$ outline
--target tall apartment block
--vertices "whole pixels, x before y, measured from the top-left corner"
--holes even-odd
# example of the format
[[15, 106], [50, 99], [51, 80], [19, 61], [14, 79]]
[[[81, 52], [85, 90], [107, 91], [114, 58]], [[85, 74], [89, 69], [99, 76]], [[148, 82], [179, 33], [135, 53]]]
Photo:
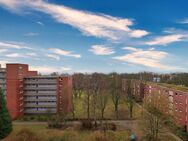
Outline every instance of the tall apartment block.
[[37, 71], [29, 71], [29, 66], [25, 64], [8, 64], [7, 63], [6, 68], [0, 68], [0, 88], [5, 92], [6, 96], [7, 103], [7, 107], [13, 119], [20, 117], [25, 114], [34, 114], [55, 113], [62, 112], [67, 113], [71, 111], [72, 107], [72, 77], [70, 76], [39, 76]]
[[185, 131], [187, 131], [188, 133], [188, 91], [179, 90], [170, 86], [169, 88], [168, 85], [159, 85], [154, 83], [137, 81], [132, 81], [133, 83], [132, 85], [134, 89], [134, 93], [135, 97], [136, 97], [143, 100], [150, 101], [150, 98], [152, 98], [152, 96], [156, 96], [154, 97], [155, 99], [157, 94], [158, 98], [158, 99], [160, 103], [161, 103], [160, 97], [163, 96], [164, 100], [163, 99], [164, 104], [162, 104], [164, 106], [161, 108], [161, 112], [169, 114], [173, 117], [175, 123], [179, 126], [184, 127]]

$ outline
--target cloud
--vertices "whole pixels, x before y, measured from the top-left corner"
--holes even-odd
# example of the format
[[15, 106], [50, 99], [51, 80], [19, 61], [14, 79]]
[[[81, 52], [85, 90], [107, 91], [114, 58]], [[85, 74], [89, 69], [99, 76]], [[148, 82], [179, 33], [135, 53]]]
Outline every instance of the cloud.
[[72, 68], [68, 67], [62, 67], [48, 66], [31, 66], [30, 69], [32, 70], [36, 70], [41, 73], [44, 74], [49, 74], [55, 72], [59, 72], [60, 73], [64, 72], [68, 72], [72, 70]]
[[31, 48], [27, 46], [22, 43], [14, 42], [8, 42], [0, 41], [0, 48], [9, 49], [7, 48], [14, 49], [31, 49]]
[[44, 26], [44, 23], [43, 23], [39, 21], [36, 22], [36, 23], [42, 26]]
[[38, 55], [36, 53], [32, 52], [30, 53], [26, 53], [27, 56], [33, 57], [37, 57]]
[[126, 47], [125, 50], [127, 50], [131, 51], [131, 53], [121, 56], [117, 56], [112, 58], [114, 59], [125, 62], [132, 64], [135, 64], [147, 67], [154, 68], [162, 69], [164, 70], [177, 69], [178, 67], [171, 66], [161, 63], [161, 60], [168, 56], [169, 54], [167, 52], [159, 51], [154, 50], [154, 48], [151, 48], [147, 50], [139, 49], [131, 47]]
[[[26, 8], [31, 9], [45, 13], [49, 15], [58, 22], [61, 23], [70, 25], [75, 28], [76, 28], [81, 31], [84, 35], [110, 39], [113, 40], [117, 40], [126, 36], [128, 37], [132, 37], [139, 38], [144, 36], [148, 34], [148, 32], [143, 30], [137, 29], [133, 30], [129, 27], [133, 25], [133, 21], [131, 19], [114, 17], [108, 15], [102, 14], [98, 14], [86, 11], [80, 10], [78, 10], [61, 5], [53, 4], [43, 0], [33, 0], [35, 1], [29, 0], [0, 0], [0, 4], [10, 10], [18, 12], [24, 9], [26, 12]], [[19, 13], [23, 13], [23, 10], [22, 12]]]
[[11, 54], [6, 54], [5, 57], [12, 58], [26, 58], [39, 59], [34, 57], [37, 57], [37, 54], [35, 53], [9, 53]]
[[110, 55], [115, 53], [115, 52], [112, 48], [104, 46], [105, 45], [94, 45], [91, 47], [92, 48], [88, 50], [97, 55]]
[[71, 57], [77, 58], [81, 58], [81, 55], [79, 54], [75, 54], [71, 52], [73, 51], [68, 51], [57, 48], [51, 48], [48, 50], [52, 53], [59, 55]]
[[49, 58], [57, 60], [60, 60], [60, 57], [58, 55], [50, 54], [45, 55]]
[[140, 49], [132, 47], [124, 47], [121, 49], [132, 51], [141, 51], [143, 49]]
[[188, 24], [188, 18], [185, 18], [185, 19], [178, 21], [178, 23], [183, 24]]
[[23, 35], [28, 37], [32, 36], [38, 36], [39, 34], [34, 32], [30, 32]]
[[8, 51], [8, 49], [0, 49], [0, 53], [4, 53]]
[[9, 53], [11, 54], [7, 54], [4, 56], [11, 58], [26, 58], [28, 56], [18, 53]]
[[150, 33], [144, 30], [132, 30], [130, 33], [131, 38], [132, 37], [139, 38], [145, 36], [149, 34]]
[[170, 35], [160, 36], [155, 38], [150, 41], [145, 42], [146, 45], [152, 45], [150, 46], [157, 45], [166, 45], [170, 43], [181, 41], [185, 39], [186, 37], [187, 39], [187, 35], [179, 34], [174, 34]]

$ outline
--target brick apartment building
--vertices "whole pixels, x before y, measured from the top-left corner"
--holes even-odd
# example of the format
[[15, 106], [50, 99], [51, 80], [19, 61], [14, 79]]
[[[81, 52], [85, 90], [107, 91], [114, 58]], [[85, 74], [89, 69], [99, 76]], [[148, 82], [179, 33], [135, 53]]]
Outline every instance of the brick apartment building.
[[31, 71], [29, 70], [29, 66], [25, 64], [7, 64], [5, 69], [0, 67], [0, 88], [4, 91], [6, 95], [7, 107], [11, 115], [12, 119], [16, 119], [20, 117], [25, 114], [41, 114], [49, 112], [52, 113], [64, 112], [67, 113], [71, 111], [72, 107], [72, 77], [70, 76], [39, 76], [37, 71]]
[[155, 95], [158, 95], [159, 97], [159, 101], [157, 102], [161, 102], [160, 97], [161, 96], [163, 95], [164, 96], [166, 100], [165, 101], [166, 104], [161, 108], [163, 113], [167, 113], [171, 115], [173, 118], [175, 123], [179, 126], [184, 127], [187, 132], [188, 132], [188, 91], [186, 91], [178, 90], [173, 87], [169, 88], [167, 84], [167, 86], [160, 85], [153, 83], [146, 83], [139, 81], [131, 81], [133, 82], [132, 85], [134, 89], [134, 94], [137, 100], [149, 100], [149, 98]]

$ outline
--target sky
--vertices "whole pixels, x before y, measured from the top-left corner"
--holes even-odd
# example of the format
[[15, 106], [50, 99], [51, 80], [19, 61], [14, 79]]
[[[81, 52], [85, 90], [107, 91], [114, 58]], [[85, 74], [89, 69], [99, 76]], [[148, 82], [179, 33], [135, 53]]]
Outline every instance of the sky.
[[0, 63], [3, 67], [7, 63], [25, 63], [30, 65], [30, 69], [37, 70], [45, 75], [54, 72], [64, 73], [83, 72], [99, 72], [108, 73], [116, 71], [120, 73], [124, 72], [128, 73], [146, 71], [162, 73], [183, 72], [188, 72], [188, 66], [188, 4], [188, 0], [98, 0], [0, 0]]

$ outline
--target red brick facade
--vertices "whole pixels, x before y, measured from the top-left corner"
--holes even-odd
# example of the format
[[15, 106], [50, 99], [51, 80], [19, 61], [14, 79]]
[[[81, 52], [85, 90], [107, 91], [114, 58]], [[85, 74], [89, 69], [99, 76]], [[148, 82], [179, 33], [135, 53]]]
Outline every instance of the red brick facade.
[[[20, 117], [24, 114], [24, 77], [37, 77], [38, 72], [36, 71], [29, 71], [28, 69], [28, 65], [24, 64], [7, 64], [6, 67], [6, 91], [7, 107], [11, 115], [12, 119], [16, 119]], [[67, 113], [71, 111], [72, 109], [72, 77], [70, 76], [62, 76], [58, 77], [57, 75], [57, 112], [65, 111]]]
[[[175, 123], [180, 126], [185, 128], [187, 131], [188, 133], [188, 92], [185, 92], [181, 91], [171, 88], [160, 86], [156, 84], [150, 83], [145, 83], [138, 81], [133, 81], [134, 89], [134, 94], [140, 99], [145, 100], [149, 100], [149, 98], [155, 95], [161, 96], [165, 97], [165, 102], [166, 102], [164, 106], [159, 109], [161, 109], [163, 113], [167, 113], [171, 115], [174, 119], [174, 123]], [[159, 101], [157, 102], [161, 102], [159, 97]]]

